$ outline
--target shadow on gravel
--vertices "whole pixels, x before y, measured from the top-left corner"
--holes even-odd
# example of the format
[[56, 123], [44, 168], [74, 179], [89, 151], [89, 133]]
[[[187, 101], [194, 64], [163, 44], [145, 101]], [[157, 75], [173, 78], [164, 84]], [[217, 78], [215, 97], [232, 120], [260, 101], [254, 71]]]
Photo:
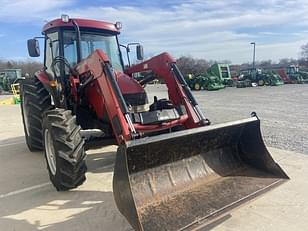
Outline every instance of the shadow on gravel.
[[[87, 158], [88, 172], [96, 174], [89, 174], [87, 181], [84, 185], [74, 190], [66, 192], [57, 192], [51, 184], [43, 186], [37, 189], [20, 192], [15, 195], [7, 196], [0, 199], [0, 230], [10, 231], [45, 230], [114, 230], [125, 231], [132, 230], [125, 218], [119, 213], [114, 202], [111, 184], [116, 146], [109, 146], [101, 149], [89, 150]], [[33, 186], [38, 183], [37, 178], [40, 177], [44, 178], [38, 182], [48, 181], [47, 171], [43, 153], [42, 152], [30, 153], [25, 143], [17, 142], [24, 139], [24, 136], [14, 138], [1, 141], [3, 145], [0, 150], [6, 155], [0, 155], [0, 158], [8, 158], [8, 164], [1, 166], [7, 169], [8, 173], [12, 176], [12, 182], [4, 179], [2, 187], [6, 187], [6, 184], [12, 184], [10, 191], [17, 190], [22, 190], [23, 187]], [[26, 174], [21, 173], [26, 169], [28, 169]], [[27, 182], [26, 186], [22, 186], [25, 181]]]
[[15, 137], [6, 139], [1, 139], [1, 136], [0, 139], [0, 145], [8, 145], [17, 143], [21, 143], [24, 142], [25, 144], [25, 137], [23, 136], [19, 136]]
[[2, 207], [0, 211], [0, 229], [8, 231], [47, 230], [113, 230], [126, 231], [131, 230], [130, 226], [117, 210], [113, 200], [112, 192], [90, 191], [86, 190], [82, 191], [57, 192], [50, 186], [41, 190], [7, 198], [6, 201], [1, 201]]
[[89, 150], [87, 153], [87, 157], [86, 161], [88, 169], [88, 172], [97, 173], [109, 172], [113, 172], [114, 165], [116, 156], [116, 150], [112, 151], [108, 151], [111, 149], [107, 146], [107, 151], [103, 148], [96, 150]]

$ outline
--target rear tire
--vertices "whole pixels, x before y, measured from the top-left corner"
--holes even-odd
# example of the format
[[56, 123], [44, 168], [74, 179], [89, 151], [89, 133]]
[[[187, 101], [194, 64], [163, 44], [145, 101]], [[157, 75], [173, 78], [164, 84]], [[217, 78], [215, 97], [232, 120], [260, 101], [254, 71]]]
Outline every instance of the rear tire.
[[265, 85], [265, 81], [263, 79], [259, 79], [261, 80], [258, 80], [258, 86], [264, 86]]
[[42, 135], [42, 119], [43, 115], [46, 110], [50, 110], [53, 106], [51, 104], [51, 99], [48, 91], [44, 87], [40, 81], [35, 77], [30, 79], [26, 79], [21, 82], [21, 94], [20, 94], [22, 118], [23, 122], [26, 141], [28, 147], [31, 152], [36, 151], [43, 150]]
[[76, 117], [71, 115], [71, 111], [63, 109], [55, 109], [46, 112], [43, 121], [43, 138], [44, 142], [45, 156], [49, 173], [50, 179], [52, 183], [58, 191], [64, 191], [75, 188], [82, 184], [86, 178], [85, 174], [87, 170], [85, 159], [86, 155], [84, 149], [84, 141], [80, 133], [81, 127], [76, 124]]

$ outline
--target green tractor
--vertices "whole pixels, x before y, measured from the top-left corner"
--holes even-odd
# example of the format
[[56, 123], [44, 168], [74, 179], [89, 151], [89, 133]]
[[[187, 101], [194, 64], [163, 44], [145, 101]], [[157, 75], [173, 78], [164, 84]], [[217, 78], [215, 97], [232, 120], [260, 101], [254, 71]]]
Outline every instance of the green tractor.
[[5, 69], [1, 72], [0, 73], [0, 93], [2, 93], [2, 91], [11, 92], [12, 90], [12, 84], [18, 83], [21, 80], [25, 78], [21, 76], [23, 75], [22, 74], [21, 69]]
[[261, 69], [253, 68], [248, 68], [250, 69], [241, 70], [240, 72], [239, 79], [239, 83], [237, 83], [237, 88], [240, 84], [240, 86], [244, 85], [241, 83], [245, 82], [246, 83], [250, 83], [251, 86], [275, 86], [282, 85], [283, 83], [282, 79], [275, 73], [271, 71], [265, 71]]
[[248, 79], [242, 79], [241, 76], [241, 74], [238, 79], [235, 83], [235, 84], [237, 88], [241, 88], [252, 87], [252, 84], [250, 80]]
[[206, 85], [206, 89], [210, 91], [217, 90], [219, 90], [225, 88], [225, 86], [219, 77], [218, 79], [217, 76], [208, 74], [206, 76], [207, 80]]
[[289, 78], [297, 83], [301, 84], [304, 83], [308, 83], [308, 73], [307, 71], [299, 70], [299, 67], [294, 65], [291, 65], [287, 67], [286, 72]]
[[234, 86], [234, 82], [231, 76], [230, 68], [228, 64], [221, 64], [215, 63], [217, 64], [214, 64], [207, 70], [208, 74], [216, 76], [218, 76], [225, 86], [229, 86], [230, 87]]
[[198, 91], [199, 90], [208, 90], [210, 91], [217, 90], [221, 89], [225, 87], [224, 85], [218, 77], [213, 75], [210, 75], [206, 73], [207, 74], [197, 75], [199, 76], [194, 76], [191, 74], [188, 75], [186, 79], [186, 81], [191, 89], [194, 90]]
[[302, 70], [298, 71], [300, 72], [302, 80], [302, 83], [308, 84], [308, 72], [307, 71], [303, 71]]
[[266, 70], [268, 71], [263, 71], [263, 72], [266, 76], [265, 81], [265, 85], [274, 86], [279, 86], [284, 84], [283, 80], [280, 77], [276, 72], [271, 70]]
[[247, 87], [254, 86], [258, 85], [261, 86], [265, 85], [264, 77], [260, 69], [253, 68], [250, 68], [246, 69], [240, 70], [238, 81], [236, 84], [237, 87]]
[[203, 84], [203, 80], [204, 82], [203, 78], [199, 78], [195, 76], [191, 75], [193, 74], [188, 74], [185, 79], [191, 90], [202, 90]]
[[5, 73], [4, 72], [0, 72], [0, 93], [1, 95], [4, 89], [3, 88], [3, 80], [5, 76]]

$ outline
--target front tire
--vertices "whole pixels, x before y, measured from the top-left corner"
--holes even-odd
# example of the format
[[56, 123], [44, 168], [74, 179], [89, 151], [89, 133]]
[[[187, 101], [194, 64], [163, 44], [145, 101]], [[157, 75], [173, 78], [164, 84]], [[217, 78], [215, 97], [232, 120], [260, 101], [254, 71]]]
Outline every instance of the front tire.
[[199, 83], [195, 83], [194, 86], [194, 90], [199, 91], [201, 89], [201, 85]]
[[35, 77], [30, 79], [26, 79], [21, 82], [21, 106], [22, 118], [24, 127], [24, 131], [27, 145], [30, 151], [36, 151], [43, 150], [42, 133], [42, 120], [44, 112], [52, 108], [50, 95], [48, 91], [44, 87], [40, 81]]
[[55, 109], [46, 112], [43, 121], [43, 135], [45, 155], [50, 178], [52, 183], [58, 191], [64, 191], [75, 188], [82, 184], [86, 178], [85, 174], [87, 170], [85, 159], [86, 155], [84, 149], [84, 141], [80, 133], [80, 126], [76, 124], [76, 117], [71, 114], [71, 111], [63, 109]]

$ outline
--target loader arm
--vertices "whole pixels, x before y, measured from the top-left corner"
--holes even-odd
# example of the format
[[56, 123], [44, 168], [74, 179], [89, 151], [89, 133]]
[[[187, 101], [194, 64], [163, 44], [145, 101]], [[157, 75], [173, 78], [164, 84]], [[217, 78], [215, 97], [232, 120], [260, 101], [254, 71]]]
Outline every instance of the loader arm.
[[[168, 54], [163, 54], [151, 59], [146, 63], [160, 75], [163, 75], [169, 89], [170, 99], [176, 108], [185, 107], [184, 113], [178, 118], [168, 122], [146, 125], [138, 123], [133, 123], [131, 115], [118, 84], [116, 79], [116, 75], [113, 71], [107, 55], [101, 50], [96, 50], [87, 58], [78, 64], [75, 68], [77, 70], [80, 79], [88, 79], [83, 82], [88, 84], [89, 92], [100, 92], [96, 95], [89, 95], [88, 102], [95, 111], [98, 118], [103, 118], [104, 110], [106, 110], [118, 144], [122, 143], [129, 140], [134, 139], [145, 133], [150, 132], [158, 131], [171, 128], [180, 125], [184, 125], [186, 129], [202, 126], [201, 122], [206, 121], [200, 110], [187, 85], [176, 66], [171, 66], [175, 63]], [[166, 66], [166, 68], [159, 69], [159, 66]], [[179, 81], [175, 76], [179, 76]], [[101, 105], [105, 105], [104, 109]]]
[[171, 55], [167, 53], [163, 53], [139, 64], [133, 66], [125, 70], [125, 73], [131, 76], [131, 75], [135, 73], [147, 71], [151, 71], [164, 80], [167, 86], [169, 98], [175, 106], [180, 107], [182, 104], [185, 108], [188, 116], [188, 119], [185, 124], [184, 124], [186, 128], [193, 128], [205, 125], [207, 125], [209, 122], [205, 117], [199, 108], [197, 102], [191, 92], [189, 87], [181, 73], [176, 65], [175, 59], [171, 57]]
[[101, 50], [95, 50], [90, 56], [79, 63], [75, 68], [80, 76], [87, 76], [87, 78], [92, 78], [92, 83], [91, 90], [99, 92], [100, 97], [93, 97], [88, 100], [91, 105], [94, 109], [98, 117], [102, 116], [101, 111], [104, 104], [112, 127], [117, 140], [118, 144], [120, 144], [127, 140], [131, 140], [136, 132], [131, 120], [129, 116], [129, 112], [126, 104], [118, 86], [112, 70], [108, 56]]

